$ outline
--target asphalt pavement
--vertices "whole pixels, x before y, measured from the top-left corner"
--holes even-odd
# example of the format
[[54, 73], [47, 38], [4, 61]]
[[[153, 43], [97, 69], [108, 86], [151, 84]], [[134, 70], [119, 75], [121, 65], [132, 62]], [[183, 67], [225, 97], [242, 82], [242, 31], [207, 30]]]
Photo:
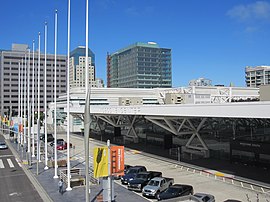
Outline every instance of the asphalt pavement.
[[[44, 170], [45, 164], [42, 162], [39, 163], [39, 168], [37, 169], [36, 159], [33, 159], [32, 167], [27, 165], [25, 159], [26, 155], [25, 150], [21, 149], [17, 150], [17, 144], [10, 140], [10, 144], [13, 148], [13, 151], [18, 153], [19, 158], [23, 158], [19, 162], [25, 167], [27, 172], [34, 178], [32, 182], [35, 187], [39, 187], [39, 193], [47, 196], [47, 199], [43, 197], [43, 201], [47, 201], [49, 200], [57, 202], [63, 201], [68, 202], [81, 201], [85, 201], [85, 187], [76, 187], [69, 191], [65, 191], [62, 196], [58, 191], [58, 185], [59, 179], [53, 179], [54, 173], [54, 168], [49, 168], [48, 170]], [[150, 201], [133, 192], [128, 190], [122, 186], [118, 183], [114, 183], [115, 191], [115, 201], [120, 202], [145, 202]], [[98, 201], [102, 201], [102, 190], [103, 192], [102, 184], [97, 185], [91, 185], [90, 188], [91, 191], [90, 196], [90, 202]], [[71, 167], [84, 167], [84, 163], [76, 160], [71, 160]], [[59, 156], [65, 157], [65, 151], [60, 151]], [[28, 200], [18, 200], [21, 201], [30, 201]], [[57, 170], [64, 169], [61, 167]], [[64, 184], [64, 191], [66, 186]], [[37, 199], [32, 201], [38, 201]]]
[[[0, 150], [0, 201], [12, 201], [16, 202], [21, 201], [33, 201], [37, 202], [42, 201], [42, 200], [39, 194], [26, 175], [21, 167], [16, 160], [15, 156], [14, 156], [9, 148], [4, 150]], [[1, 134], [0, 137], [0, 141], [5, 141], [3, 136]]]

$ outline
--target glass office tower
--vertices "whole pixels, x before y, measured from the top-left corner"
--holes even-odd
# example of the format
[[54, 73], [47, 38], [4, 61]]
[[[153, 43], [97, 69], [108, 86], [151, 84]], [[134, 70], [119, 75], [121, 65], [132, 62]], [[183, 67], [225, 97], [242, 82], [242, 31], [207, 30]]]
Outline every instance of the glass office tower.
[[139, 42], [134, 44], [120, 50], [112, 54], [107, 54], [107, 86], [115, 88], [119, 87], [122, 88], [168, 88], [172, 87], [171, 60], [171, 49], [167, 48], [161, 48], [154, 42], [143, 43], [139, 43]]

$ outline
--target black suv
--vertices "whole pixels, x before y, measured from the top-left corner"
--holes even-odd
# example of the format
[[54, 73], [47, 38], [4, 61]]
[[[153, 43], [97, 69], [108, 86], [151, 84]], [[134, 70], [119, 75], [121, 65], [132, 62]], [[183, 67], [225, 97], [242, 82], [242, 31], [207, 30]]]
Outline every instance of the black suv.
[[182, 196], [191, 195], [193, 195], [193, 187], [190, 185], [179, 184], [175, 184], [171, 186], [166, 190], [158, 195], [157, 197], [159, 201], [162, 200], [174, 198]]
[[128, 185], [128, 189], [131, 190], [138, 191], [142, 191], [143, 187], [147, 185], [150, 180], [155, 177], [162, 177], [162, 172], [153, 171], [149, 171], [147, 172], [141, 172], [137, 174], [133, 180], [129, 181]]
[[124, 176], [121, 177], [121, 183], [124, 184], [128, 184], [129, 181], [134, 179], [134, 178], [138, 173], [142, 172], [147, 171], [145, 166], [136, 166], [129, 168]]

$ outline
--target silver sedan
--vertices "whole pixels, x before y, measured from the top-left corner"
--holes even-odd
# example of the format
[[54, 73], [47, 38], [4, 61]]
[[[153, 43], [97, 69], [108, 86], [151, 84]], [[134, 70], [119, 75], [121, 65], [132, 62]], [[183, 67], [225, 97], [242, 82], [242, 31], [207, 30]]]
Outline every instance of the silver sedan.
[[2, 150], [3, 149], [7, 149], [8, 148], [5, 142], [0, 142], [0, 149]]

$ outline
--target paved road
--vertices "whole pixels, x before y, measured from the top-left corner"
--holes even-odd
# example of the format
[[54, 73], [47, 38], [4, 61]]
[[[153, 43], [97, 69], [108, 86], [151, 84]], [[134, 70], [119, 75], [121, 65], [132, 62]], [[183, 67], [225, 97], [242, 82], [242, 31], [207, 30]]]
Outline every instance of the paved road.
[[[5, 149], [7, 150], [0, 150], [0, 201], [9, 201], [20, 202], [18, 201], [24, 202], [33, 201], [37, 202], [42, 201], [38, 193], [35, 189], [26, 175], [20, 166], [17, 162], [10, 149]], [[4, 141], [4, 137], [0, 134], [0, 141]]]

